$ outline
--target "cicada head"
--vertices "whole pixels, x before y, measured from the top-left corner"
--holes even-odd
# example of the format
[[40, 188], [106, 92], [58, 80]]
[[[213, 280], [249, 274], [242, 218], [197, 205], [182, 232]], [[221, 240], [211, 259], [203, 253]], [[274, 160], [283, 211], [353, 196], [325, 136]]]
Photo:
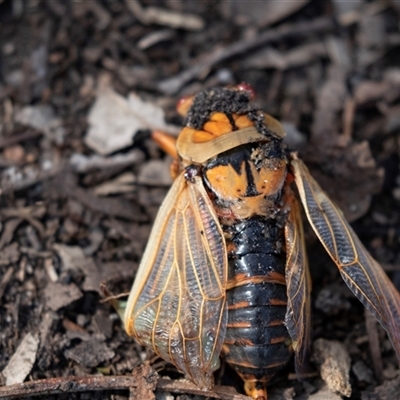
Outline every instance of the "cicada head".
[[214, 88], [206, 90], [193, 97], [183, 99], [178, 104], [178, 112], [186, 116], [185, 126], [178, 137], [177, 144], [177, 151], [183, 162], [184, 167], [192, 163], [202, 164], [221, 153], [247, 143], [254, 143], [272, 140], [282, 140], [285, 135], [282, 125], [275, 119], [261, 111], [258, 106], [251, 104], [251, 101], [254, 97], [254, 91], [249, 89], [248, 85], [243, 84], [233, 88]]

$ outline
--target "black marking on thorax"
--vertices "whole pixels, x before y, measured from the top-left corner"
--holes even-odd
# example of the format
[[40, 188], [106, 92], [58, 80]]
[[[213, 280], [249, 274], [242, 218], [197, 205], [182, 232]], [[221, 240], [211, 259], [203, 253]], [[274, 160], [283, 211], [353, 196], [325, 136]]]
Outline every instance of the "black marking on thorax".
[[257, 190], [255, 183], [254, 177], [250, 166], [251, 160], [251, 155], [254, 150], [254, 144], [246, 144], [223, 153], [219, 155], [210, 161], [208, 163], [205, 167], [205, 171], [210, 170], [218, 166], [226, 166], [230, 165], [239, 176], [243, 173], [243, 163], [245, 166], [244, 170], [245, 172], [247, 185], [245, 193], [242, 195], [245, 197], [251, 197], [256, 196], [261, 194]]

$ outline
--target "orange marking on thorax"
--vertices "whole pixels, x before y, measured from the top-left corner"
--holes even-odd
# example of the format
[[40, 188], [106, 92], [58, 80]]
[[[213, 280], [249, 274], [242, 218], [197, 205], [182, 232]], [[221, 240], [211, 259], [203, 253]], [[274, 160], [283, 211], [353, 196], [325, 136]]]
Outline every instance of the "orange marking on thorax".
[[230, 165], [220, 165], [210, 169], [206, 172], [207, 178], [211, 185], [215, 190], [220, 198], [226, 200], [235, 200], [244, 195], [248, 184], [245, 173], [245, 164], [242, 164], [241, 169], [241, 173], [237, 174], [233, 167]]
[[[229, 208], [233, 213], [236, 218], [247, 218], [253, 215], [266, 215], [270, 212], [269, 209], [268, 196], [272, 196], [282, 189], [286, 179], [287, 166], [284, 160], [275, 159], [267, 162], [258, 169], [251, 159], [248, 163], [250, 168], [250, 174], [246, 168], [246, 162], [242, 163], [239, 174], [231, 165], [218, 165], [206, 171], [206, 176], [211, 187], [217, 198], [231, 203]], [[250, 178], [256, 190], [256, 195], [247, 195], [248, 189], [250, 182]]]

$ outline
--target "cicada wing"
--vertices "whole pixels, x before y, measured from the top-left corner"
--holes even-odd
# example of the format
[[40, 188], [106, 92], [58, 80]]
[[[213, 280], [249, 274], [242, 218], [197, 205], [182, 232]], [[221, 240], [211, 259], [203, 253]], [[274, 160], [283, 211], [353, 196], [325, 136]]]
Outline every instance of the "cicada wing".
[[287, 253], [285, 274], [286, 278], [288, 302], [285, 323], [292, 340], [295, 357], [296, 370], [299, 376], [307, 372], [310, 346], [311, 313], [310, 300], [311, 282], [305, 245], [302, 220], [300, 210], [300, 205], [293, 195], [290, 199], [290, 212], [285, 227], [286, 253]]
[[152, 348], [160, 357], [172, 363], [200, 387], [207, 388], [212, 386], [212, 372], [219, 367], [219, 356], [225, 335], [227, 320], [227, 311], [225, 303], [225, 296], [227, 273], [227, 258], [224, 237], [216, 213], [199, 177], [195, 177], [193, 182], [187, 182], [182, 173], [175, 181], [163, 203], [156, 218], [148, 243], [129, 297], [124, 319], [126, 331], [141, 343]]
[[369, 311], [373, 314], [387, 332], [400, 362], [400, 297], [399, 293], [381, 267], [372, 257], [362, 244], [341, 213], [330, 200], [310, 174], [303, 162], [293, 155], [292, 166], [296, 184], [309, 221], [322, 244], [339, 269], [342, 277], [352, 291]]

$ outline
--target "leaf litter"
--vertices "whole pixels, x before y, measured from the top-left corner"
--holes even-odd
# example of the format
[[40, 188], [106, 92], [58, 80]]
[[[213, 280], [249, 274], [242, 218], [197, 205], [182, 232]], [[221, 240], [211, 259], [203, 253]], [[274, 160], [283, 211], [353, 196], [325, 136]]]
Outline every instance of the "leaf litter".
[[[397, 55], [400, 43], [399, 8], [396, 2], [365, 1], [328, 3], [303, 1], [284, 6], [252, 3], [245, 7], [235, 2], [162, 2], [155, 7], [143, 1], [99, 1], [66, 3], [60, 0], [42, 1], [0, 3], [2, 56], [0, 87], [0, 185], [1, 189], [0, 276], [0, 370], [5, 371], [27, 337], [30, 356], [18, 381], [31, 380], [17, 387], [0, 387], [0, 397], [14, 392], [14, 398], [43, 393], [52, 398], [128, 398], [130, 392], [164, 395], [168, 398], [200, 398], [204, 395], [164, 363], [156, 362], [159, 377], [154, 387], [152, 370], [139, 369], [135, 378], [128, 374], [152, 356], [126, 335], [115, 311], [101, 302], [100, 285], [105, 282], [113, 293], [128, 293], [156, 213], [170, 183], [168, 160], [144, 132], [156, 128], [176, 134], [181, 123], [174, 108], [178, 98], [215, 85], [233, 85], [245, 80], [255, 88], [259, 105], [284, 123], [292, 137], [289, 146], [298, 151], [320, 183], [339, 204], [367, 248], [387, 268], [396, 284], [400, 278], [399, 227], [400, 159], [399, 143], [400, 67]], [[326, 301], [326, 293], [345, 293], [345, 286], [310, 232], [306, 230], [313, 280], [313, 336], [343, 343], [354, 367], [350, 370], [352, 399], [395, 398], [398, 382], [397, 362], [386, 336], [368, 323], [362, 306], [345, 294]], [[337, 398], [319, 378], [313, 377], [305, 384], [287, 378], [293, 375], [293, 364], [271, 384], [270, 399]], [[235, 374], [227, 369], [222, 377], [218, 374], [216, 391], [220, 398], [243, 399]], [[382, 384], [370, 374], [378, 373], [382, 362]], [[41, 338], [35, 351], [35, 338]], [[333, 363], [336, 353], [327, 357]]]

